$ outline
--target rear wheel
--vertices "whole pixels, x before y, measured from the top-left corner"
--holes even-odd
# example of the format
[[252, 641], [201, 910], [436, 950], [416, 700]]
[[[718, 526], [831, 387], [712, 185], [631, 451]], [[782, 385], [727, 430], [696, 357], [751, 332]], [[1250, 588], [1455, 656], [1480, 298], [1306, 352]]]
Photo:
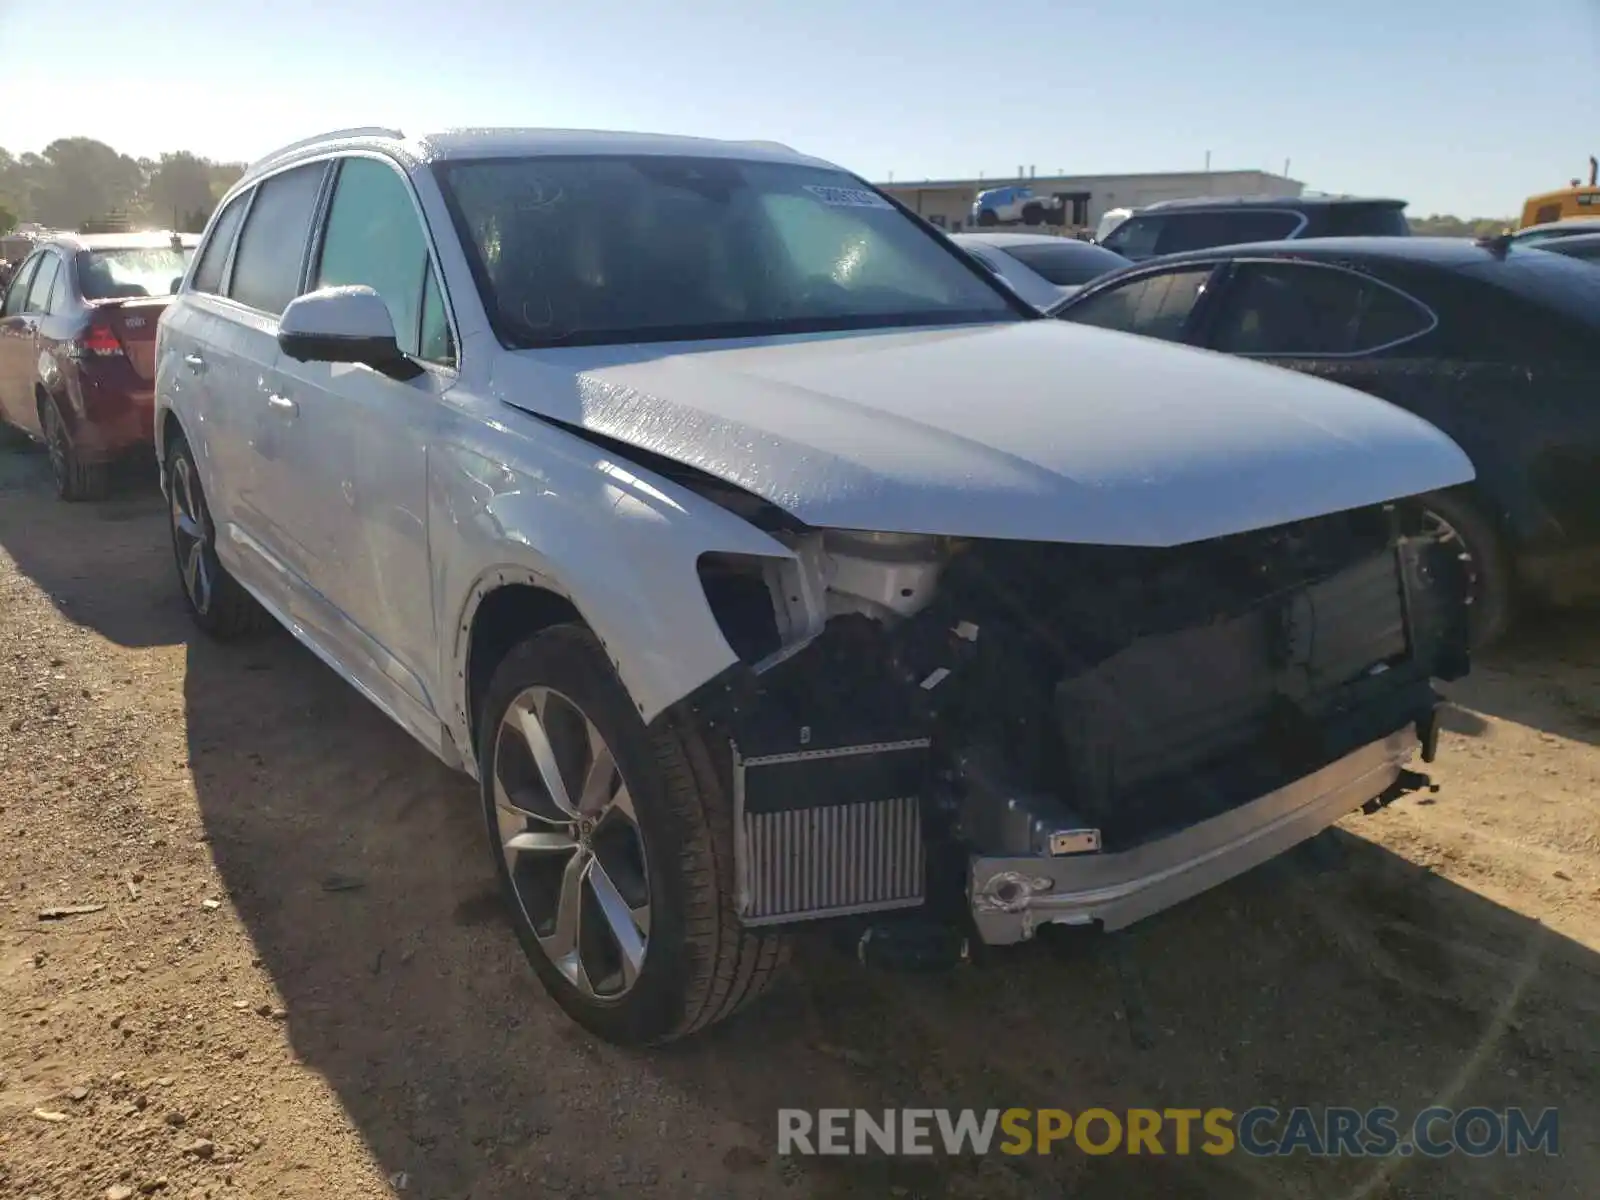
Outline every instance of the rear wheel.
[[166, 483], [172, 541], [182, 591], [193, 620], [205, 633], [221, 641], [232, 641], [260, 632], [267, 624], [267, 614], [252, 597], [225, 569], [216, 555], [214, 525], [191, 450], [181, 436], [174, 441], [167, 454]]
[[1470, 502], [1458, 495], [1447, 493], [1434, 493], [1422, 498], [1425, 524], [1443, 544], [1459, 553], [1468, 580], [1470, 612], [1469, 623], [1471, 646], [1474, 651], [1485, 649], [1500, 639], [1509, 627], [1513, 613], [1513, 583], [1509, 556], [1501, 539], [1490, 521]]
[[616, 1044], [650, 1044], [671, 1041], [720, 1021], [766, 989], [784, 959], [785, 942], [777, 935], [744, 929], [734, 913], [731, 811], [706, 746], [692, 730], [650, 731], [639, 718], [597, 638], [582, 626], [564, 625], [543, 632], [518, 645], [497, 668], [483, 705], [478, 733], [481, 792], [497, 874], [522, 947], [547, 991], [575, 1021]]
[[109, 467], [104, 463], [84, 463], [74, 446], [69, 432], [53, 400], [42, 396], [39, 401], [39, 412], [57, 494], [63, 501], [74, 502], [103, 499], [109, 490]]

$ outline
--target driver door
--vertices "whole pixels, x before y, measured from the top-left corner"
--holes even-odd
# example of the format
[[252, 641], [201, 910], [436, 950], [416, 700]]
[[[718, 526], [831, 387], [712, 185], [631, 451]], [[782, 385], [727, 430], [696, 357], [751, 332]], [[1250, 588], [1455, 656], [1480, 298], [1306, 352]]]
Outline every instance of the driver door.
[[297, 405], [297, 468], [287, 479], [301, 492], [293, 511], [313, 522], [314, 527], [293, 531], [298, 542], [318, 548], [309, 587], [296, 602], [295, 618], [318, 629], [346, 665], [394, 716], [425, 741], [437, 739], [436, 645], [428, 537], [428, 451], [441, 416], [441, 398], [456, 382], [454, 338], [427, 235], [407, 177], [385, 160], [355, 155], [340, 160], [320, 236], [313, 243], [309, 288], [356, 285], [372, 287], [388, 305], [400, 348], [424, 370], [403, 382], [361, 364], [279, 360], [282, 390]]

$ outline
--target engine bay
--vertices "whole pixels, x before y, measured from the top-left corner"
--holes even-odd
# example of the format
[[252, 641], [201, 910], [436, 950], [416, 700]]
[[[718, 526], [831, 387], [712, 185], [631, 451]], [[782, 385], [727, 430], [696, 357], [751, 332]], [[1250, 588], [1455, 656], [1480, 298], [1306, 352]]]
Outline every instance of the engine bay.
[[1124, 851], [1247, 803], [1398, 729], [1433, 719], [1435, 678], [1452, 679], [1467, 671], [1465, 582], [1459, 562], [1430, 539], [1404, 506], [1383, 505], [1183, 546], [1152, 548], [984, 541], [804, 530], [782, 532], [794, 559], [761, 561], [706, 555], [699, 565], [708, 600], [741, 663], [720, 702], [703, 702], [701, 714], [728, 741], [740, 831], [742, 895], [768, 898], [745, 908], [746, 918], [786, 920], [923, 904], [974, 854], [1060, 856]]

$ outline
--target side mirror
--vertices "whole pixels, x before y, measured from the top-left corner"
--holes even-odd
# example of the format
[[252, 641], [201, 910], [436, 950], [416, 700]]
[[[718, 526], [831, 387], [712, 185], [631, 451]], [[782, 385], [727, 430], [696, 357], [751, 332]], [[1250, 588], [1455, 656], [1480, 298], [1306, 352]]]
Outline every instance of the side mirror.
[[370, 286], [327, 287], [296, 298], [284, 311], [279, 321], [278, 344], [284, 353], [297, 361], [363, 364], [401, 381], [411, 379], [422, 373], [422, 368], [399, 349], [389, 308]]

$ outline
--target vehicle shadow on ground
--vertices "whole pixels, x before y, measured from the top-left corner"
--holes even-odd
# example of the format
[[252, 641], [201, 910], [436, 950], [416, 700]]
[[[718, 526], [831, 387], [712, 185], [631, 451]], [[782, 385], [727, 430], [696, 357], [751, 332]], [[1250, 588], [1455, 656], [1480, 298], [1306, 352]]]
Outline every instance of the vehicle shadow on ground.
[[[218, 874], [284, 1004], [295, 1055], [328, 1082], [382, 1169], [415, 1196], [487, 1200], [545, 1194], [855, 1198], [1178, 1197], [1586, 1195], [1600, 1160], [1584, 1132], [1600, 1125], [1600, 956], [1352, 834], [1334, 835], [1117, 937], [1059, 956], [1031, 946], [941, 977], [872, 975], [808, 940], [785, 986], [749, 1013], [691, 1043], [644, 1054], [599, 1045], [570, 1023], [539, 990], [501, 914], [473, 787], [437, 762], [281, 631], [247, 646], [187, 643], [183, 702], [189, 765]], [[1562, 1157], [1363, 1161], [1191, 1156], [1090, 1156], [1070, 1147], [1048, 1158], [781, 1159], [774, 1152], [779, 1107], [1224, 1107], [1389, 1104], [1409, 1115], [1432, 1103], [1561, 1109]], [[33, 502], [0, 520], [0, 545], [52, 596], [130, 555], [114, 579], [123, 616], [104, 606], [65, 610], [130, 646], [181, 638], [183, 626], [159, 511], [117, 522]]]
[[1373, 1163], [1066, 1155], [1005, 1161], [811, 1160], [799, 1171], [772, 1154], [778, 1107], [1230, 1107], [1348, 1104], [1416, 1111], [1430, 1104], [1559, 1106], [1570, 1138], [1564, 1159], [1451, 1160], [1410, 1167], [1402, 1194], [1580, 1194], [1585, 1160], [1569, 1144], [1599, 1116], [1596, 1048], [1586, 1030], [1600, 1015], [1600, 959], [1580, 946], [1342, 830], [1126, 935], [1062, 956], [1029, 947], [992, 964], [932, 977], [872, 975], [809, 941], [784, 992], [704, 1039], [650, 1054], [625, 1053], [590, 1041], [539, 992], [500, 913], [473, 788], [432, 760], [312, 657], [280, 634], [251, 649], [191, 644], [185, 693], [192, 769], [217, 865], [286, 1003], [296, 1053], [330, 1081], [381, 1163], [425, 1195], [519, 1196], [534, 1179], [559, 1189], [656, 1180], [665, 1195], [791, 1195], [864, 1196], [1024, 1196], [1065, 1188], [1077, 1197], [1278, 1195], [1304, 1187], [1356, 1189], [1376, 1171]]
[[1469, 677], [1445, 689], [1455, 703], [1471, 712], [1454, 714], [1449, 723], [1461, 733], [1476, 733], [1470, 713], [1483, 713], [1574, 740], [1600, 744], [1600, 610], [1582, 609], [1573, 611], [1531, 614], [1501, 643], [1476, 659]]
[[127, 593], [124, 580], [147, 573], [153, 553], [167, 566], [172, 552], [165, 541], [164, 507], [152, 460], [135, 459], [118, 466], [109, 496], [104, 501], [70, 504], [56, 500], [51, 489], [49, 462], [41, 448], [15, 441], [0, 448], [0, 547], [16, 561], [20, 570], [40, 584], [60, 612], [70, 621], [93, 630], [117, 644], [132, 647], [170, 644], [182, 641], [190, 632], [170, 570], [165, 577], [171, 588], [161, 594]]

